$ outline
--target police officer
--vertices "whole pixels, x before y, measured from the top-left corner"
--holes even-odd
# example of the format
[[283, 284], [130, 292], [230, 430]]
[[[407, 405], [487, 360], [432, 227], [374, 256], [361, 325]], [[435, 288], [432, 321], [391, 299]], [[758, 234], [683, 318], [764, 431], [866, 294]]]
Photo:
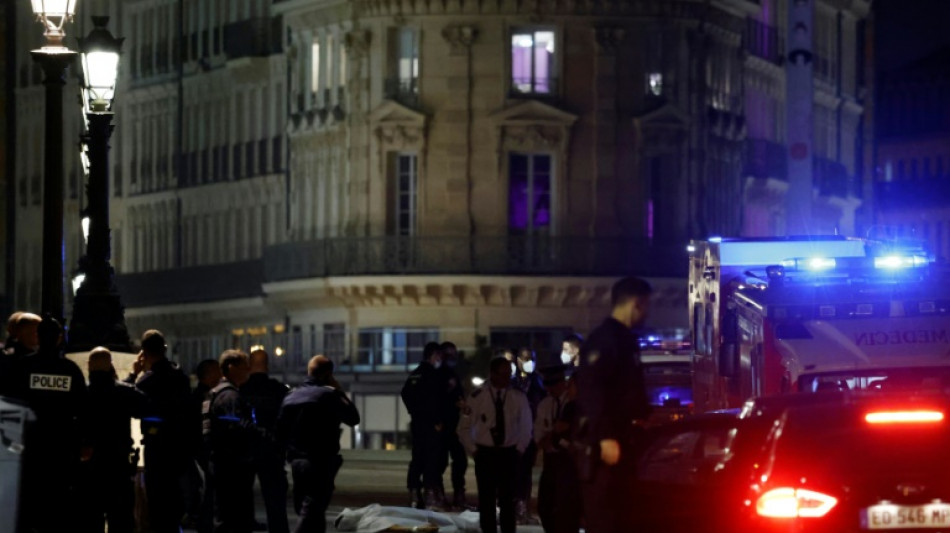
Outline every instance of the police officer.
[[299, 518], [294, 533], [323, 533], [326, 529], [326, 511], [332, 497], [335, 478], [342, 464], [342, 458], [339, 453], [340, 447], [341, 423], [352, 427], [360, 423], [360, 417], [356, 408], [343, 391], [333, 375], [333, 364], [326, 356], [318, 355], [310, 360], [307, 371], [309, 375], [303, 385], [288, 394], [284, 401], [278, 420], [278, 435], [287, 448], [287, 459], [292, 468], [294, 505]]
[[566, 365], [570, 365], [569, 371], [572, 372], [579, 364], [579, 356], [581, 347], [583, 343], [583, 338], [578, 334], [574, 333], [565, 337], [562, 343], [561, 362]]
[[[437, 510], [444, 504], [439, 494], [442, 484], [443, 442], [446, 429], [444, 417], [445, 386], [443, 378], [439, 371], [443, 357], [440, 345], [431, 341], [424, 348], [422, 361], [410, 374], [401, 392], [402, 399], [411, 417], [410, 428], [412, 439], [412, 453], [408, 472], [407, 487], [410, 493], [411, 506]], [[424, 501], [420, 496], [420, 488], [425, 488]]]
[[210, 451], [205, 444], [203, 434], [203, 416], [202, 411], [204, 403], [213, 388], [220, 383], [222, 376], [219, 362], [214, 359], [205, 359], [198, 363], [195, 370], [197, 383], [192, 393], [192, 405], [191, 410], [195, 417], [195, 438], [194, 451], [195, 461], [200, 472], [203, 477], [203, 493], [194, 494], [202, 488], [202, 480], [193, 475], [190, 480], [191, 500], [189, 514], [195, 521], [195, 529], [200, 533], [210, 533], [213, 529], [213, 485], [210, 467]]
[[92, 452], [87, 471], [90, 497], [85, 500], [90, 516], [90, 531], [103, 532], [107, 521], [109, 533], [131, 533], [134, 529], [134, 509], [135, 499], [132, 479], [135, 467], [130, 461], [134, 445], [131, 433], [131, 420], [142, 416], [146, 409], [146, 397], [131, 385], [117, 381], [110, 351], [100, 346], [91, 351], [88, 359], [89, 393], [88, 413], [86, 417], [88, 439]]
[[193, 449], [188, 445], [193, 427], [194, 416], [191, 412], [191, 390], [189, 380], [179, 367], [166, 358], [167, 347], [163, 334], [157, 330], [147, 330], [140, 341], [141, 349], [132, 373], [125, 382], [134, 382], [137, 389], [144, 393], [148, 401], [141, 425], [145, 446], [145, 486], [148, 503], [148, 520], [153, 533], [179, 532], [185, 506], [181, 490], [181, 483], [191, 462]]
[[38, 328], [41, 318], [35, 314], [18, 311], [10, 315], [7, 324], [7, 336], [3, 349], [0, 353], [0, 396], [10, 396], [15, 387], [14, 380], [15, 369], [22, 359], [36, 351], [39, 347]]
[[500, 511], [501, 533], [514, 533], [516, 529], [515, 504], [515, 479], [519, 456], [524, 453], [531, 441], [531, 411], [525, 394], [511, 386], [511, 362], [504, 358], [496, 358], [491, 361], [489, 382], [474, 390], [466, 403], [466, 409], [458, 428], [459, 437], [468, 452], [474, 457], [481, 531], [485, 533], [496, 533], [496, 500]]
[[544, 384], [549, 394], [539, 405], [534, 434], [536, 445], [544, 453], [543, 467], [538, 490], [538, 507], [540, 519], [546, 533], [576, 533], [580, 530], [581, 501], [572, 455], [570, 414], [576, 389], [571, 381], [567, 381], [565, 370], [568, 365], [560, 365], [544, 371]]
[[610, 316], [592, 332], [581, 350], [578, 383], [577, 407], [579, 416], [577, 434], [582, 449], [577, 463], [582, 480], [583, 501], [586, 532], [595, 533], [622, 531], [628, 526], [631, 517], [627, 514], [632, 500], [630, 479], [634, 478], [634, 453], [642, 438], [642, 424], [650, 414], [639, 353], [639, 342], [632, 329], [642, 325], [647, 317], [652, 287], [640, 278], [629, 277], [616, 282], [611, 291], [612, 311]]
[[[75, 487], [84, 440], [83, 423], [88, 393], [84, 377], [78, 366], [64, 357], [62, 351], [62, 327], [50, 315], [44, 315], [38, 327], [39, 350], [19, 361], [13, 370], [11, 396], [26, 402], [36, 415], [36, 421], [26, 438], [22, 469], [21, 531], [50, 532], [69, 531], [73, 525], [68, 520], [79, 510], [73, 509], [75, 501], [70, 491]], [[65, 506], [65, 509], [50, 510], [50, 502]]]
[[[524, 347], [520, 349], [516, 360], [517, 370], [513, 383], [514, 387], [526, 395], [532, 414], [532, 425], [537, 413], [538, 406], [546, 394], [543, 386], [541, 377], [536, 370], [537, 360], [535, 352], [529, 348]], [[519, 460], [516, 482], [516, 515], [518, 524], [528, 524], [530, 520], [528, 507], [531, 500], [533, 481], [533, 469], [536, 463], [537, 455], [537, 448], [533, 439]]]
[[241, 386], [241, 391], [251, 408], [255, 424], [271, 438], [256, 439], [253, 451], [254, 468], [260, 484], [267, 517], [267, 530], [271, 533], [287, 533], [289, 529], [286, 507], [288, 486], [284, 466], [284, 451], [273, 437], [276, 430], [276, 423], [282, 403], [288, 392], [287, 386], [269, 376], [269, 355], [264, 349], [258, 349], [250, 352], [250, 376], [245, 384]]
[[223, 379], [210, 393], [203, 411], [210, 450], [212, 477], [214, 485], [215, 531], [223, 533], [250, 533], [254, 527], [253, 482], [254, 475], [252, 450], [259, 433], [253, 422], [251, 407], [238, 389], [248, 381], [250, 370], [248, 356], [239, 350], [226, 350], [219, 359]]
[[448, 463], [451, 458], [451, 478], [453, 490], [453, 507], [460, 511], [470, 510], [465, 497], [465, 476], [468, 464], [468, 458], [466, 452], [459, 439], [457, 429], [460, 418], [460, 411], [464, 403], [464, 390], [457, 373], [457, 368], [459, 357], [456, 345], [450, 342], [444, 342], [441, 346], [444, 361], [440, 369], [446, 388], [446, 394], [443, 402], [445, 430], [442, 431], [443, 437], [443, 448], [445, 452], [442, 456], [446, 462], [442, 465], [440, 480], [443, 476]]

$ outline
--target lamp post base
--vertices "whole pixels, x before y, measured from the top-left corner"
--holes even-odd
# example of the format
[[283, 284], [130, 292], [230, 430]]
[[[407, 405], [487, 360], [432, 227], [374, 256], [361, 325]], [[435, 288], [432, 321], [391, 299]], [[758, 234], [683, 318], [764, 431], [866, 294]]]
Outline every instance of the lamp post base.
[[87, 351], [99, 346], [105, 347], [113, 351], [131, 352], [131, 342], [124, 318], [124, 311], [119, 293], [113, 280], [114, 276], [112, 267], [108, 264], [95, 266], [87, 264], [82, 268], [86, 273], [86, 279], [78, 290], [73, 302], [73, 314], [68, 333], [67, 352]]

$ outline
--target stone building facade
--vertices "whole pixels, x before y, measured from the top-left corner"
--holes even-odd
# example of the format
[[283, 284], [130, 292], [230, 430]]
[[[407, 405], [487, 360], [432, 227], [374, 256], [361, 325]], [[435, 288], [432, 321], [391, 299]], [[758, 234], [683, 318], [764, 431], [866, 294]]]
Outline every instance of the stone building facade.
[[[784, 93], [782, 68], [785, 0], [674, 1], [480, 0], [129, 0], [107, 5], [127, 39], [114, 140], [114, 257], [132, 334], [154, 326], [168, 333], [175, 357], [187, 367], [230, 346], [263, 345], [280, 357], [274, 368], [293, 382], [310, 354], [324, 352], [333, 358], [365, 417], [351, 444], [379, 448], [404, 445], [407, 418], [396, 393], [428, 340], [453, 341], [469, 355], [500, 346], [532, 346], [546, 362], [556, 359], [565, 333], [590, 331], [607, 312], [610, 284], [628, 273], [649, 277], [657, 287], [651, 329], [681, 331], [686, 327], [686, 246], [691, 237], [782, 234]], [[867, 11], [867, 1], [820, 2], [821, 23], [836, 21], [822, 36], [836, 62], [823, 70], [833, 81], [815, 91], [822, 161], [835, 168], [834, 188], [815, 178], [822, 228], [854, 233], [853, 212], [859, 201], [851, 186], [860, 176], [855, 145], [861, 115], [856, 71], [858, 23]], [[28, 307], [39, 296], [25, 291], [17, 303]]]

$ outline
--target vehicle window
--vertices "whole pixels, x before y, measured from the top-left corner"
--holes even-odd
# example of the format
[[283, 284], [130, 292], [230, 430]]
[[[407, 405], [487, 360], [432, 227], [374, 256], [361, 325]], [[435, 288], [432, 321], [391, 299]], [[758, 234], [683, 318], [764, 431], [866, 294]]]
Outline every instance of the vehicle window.
[[650, 446], [641, 458], [638, 476], [641, 481], [658, 482], [669, 484], [688, 485], [700, 483], [718, 462], [726, 456], [734, 432], [732, 428], [711, 428], [690, 430], [661, 437]]

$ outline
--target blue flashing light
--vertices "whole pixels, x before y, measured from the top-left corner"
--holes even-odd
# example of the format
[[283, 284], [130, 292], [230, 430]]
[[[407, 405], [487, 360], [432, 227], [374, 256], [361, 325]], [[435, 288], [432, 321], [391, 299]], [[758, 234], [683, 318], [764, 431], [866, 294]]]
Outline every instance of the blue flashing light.
[[688, 253], [692, 253], [696, 252], [696, 247], [693, 245], [688, 245], [687, 248], [686, 247]]
[[836, 261], [834, 258], [815, 257], [804, 260], [805, 267], [809, 270], [815, 271], [833, 269], [836, 267]]
[[908, 256], [893, 255], [889, 256], [875, 257], [874, 262], [875, 269], [882, 269], [893, 270], [918, 267], [926, 265], [928, 261], [926, 257], [918, 256]]
[[709, 238], [709, 242], [714, 243], [721, 243], [723, 239], [721, 236], [713, 236]]

